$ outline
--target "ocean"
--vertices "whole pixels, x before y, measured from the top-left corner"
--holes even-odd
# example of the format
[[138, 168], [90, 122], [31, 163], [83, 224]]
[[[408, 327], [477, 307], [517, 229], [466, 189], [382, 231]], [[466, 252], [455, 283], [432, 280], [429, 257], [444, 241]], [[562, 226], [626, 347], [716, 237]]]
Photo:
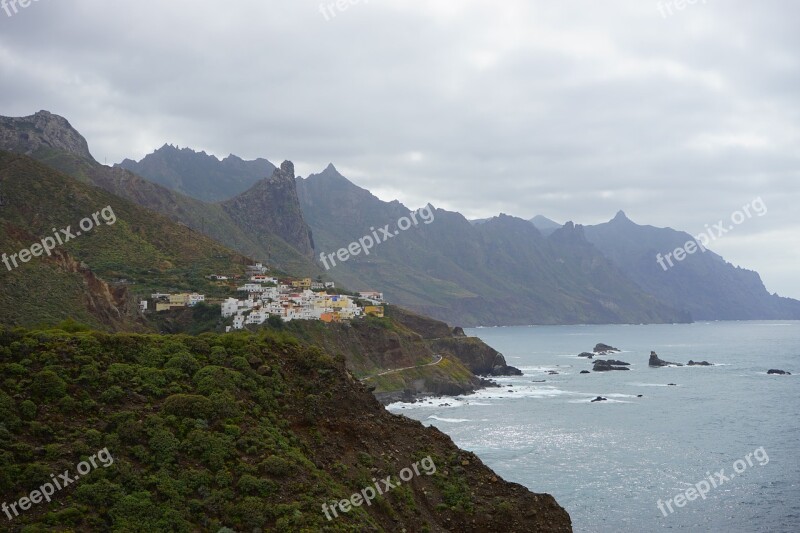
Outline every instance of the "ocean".
[[[504, 479], [522, 484], [533, 491], [550, 493], [570, 514], [575, 532], [800, 532], [800, 321], [738, 321], [667, 325], [537, 326], [468, 329], [466, 335], [478, 337], [505, 355], [508, 364], [522, 369], [524, 376], [496, 378], [502, 387], [482, 390], [473, 395], [427, 400], [423, 403], [389, 405], [389, 410], [440, 428], [460, 447], [474, 452]], [[623, 351], [606, 357], [631, 363], [629, 371], [580, 374], [580, 370], [592, 370], [591, 360], [576, 357], [602, 341]], [[655, 350], [661, 359], [686, 364], [690, 359], [715, 363], [713, 367], [648, 367], [649, 351]], [[793, 372], [791, 376], [766, 375], [771, 368]], [[608, 401], [590, 402], [599, 395]]]

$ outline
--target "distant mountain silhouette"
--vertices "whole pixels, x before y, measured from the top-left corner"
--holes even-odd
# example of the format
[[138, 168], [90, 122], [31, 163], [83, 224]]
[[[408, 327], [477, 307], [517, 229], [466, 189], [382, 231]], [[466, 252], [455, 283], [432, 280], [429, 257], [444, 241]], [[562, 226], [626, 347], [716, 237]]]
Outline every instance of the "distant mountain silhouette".
[[149, 180], [191, 197], [210, 202], [225, 200], [233, 197], [247, 190], [260, 180], [271, 176], [276, 167], [266, 159], [258, 159], [251, 161], [246, 161], [232, 154], [221, 161], [214, 156], [186, 148], [182, 149], [166, 144], [137, 163], [129, 158], [114, 166], [129, 170]]
[[548, 218], [541, 215], [537, 215], [531, 219], [530, 218], [530, 222], [534, 224], [540, 232], [544, 235], [549, 235], [554, 232], [558, 229], [562, 227], [562, 225]]
[[733, 266], [711, 250], [695, 252], [679, 262], [673, 260], [674, 267], [665, 262], [667, 271], [657, 261], [657, 253], [663, 256], [695, 239], [690, 234], [672, 229], [635, 224], [621, 211], [607, 223], [585, 227], [586, 238], [598, 248], [628, 276], [646, 291], [671, 306], [688, 311], [694, 320], [800, 319], [800, 301], [769, 294], [757, 272]]
[[[392, 301], [430, 316], [465, 325], [480, 325], [550, 323], [667, 322], [688, 320], [688, 315], [675, 311], [642, 291], [584, 238], [580, 227], [569, 225], [546, 239], [529, 221], [504, 215], [474, 225], [458, 213], [435, 209], [435, 221], [428, 225], [421, 224], [380, 245], [368, 256], [354, 257], [330, 270], [328, 274], [348, 286], [358, 288], [380, 288]], [[370, 228], [393, 224], [410, 210], [397, 201], [383, 202], [368, 191], [356, 186], [330, 165], [321, 173], [298, 180], [298, 194], [306, 220], [313, 230], [317, 251], [333, 252], [370, 232]]]

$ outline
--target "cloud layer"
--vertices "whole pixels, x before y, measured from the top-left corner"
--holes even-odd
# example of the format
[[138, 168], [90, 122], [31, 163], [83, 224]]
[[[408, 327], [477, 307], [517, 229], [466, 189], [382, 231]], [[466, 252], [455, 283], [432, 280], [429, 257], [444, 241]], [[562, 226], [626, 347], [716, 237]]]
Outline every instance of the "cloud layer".
[[22, 116], [44, 108], [67, 117], [86, 137], [97, 160], [111, 164], [127, 157], [139, 158], [168, 142], [217, 154], [294, 160], [301, 175], [320, 171], [330, 162], [355, 182], [387, 200], [399, 199], [413, 208], [429, 202], [478, 218], [502, 212], [527, 218], [540, 213], [562, 222], [598, 223], [622, 208], [636, 222], [699, 232], [760, 196], [769, 208], [768, 216], [750, 219], [713, 244], [713, 249], [735, 264], [760, 271], [769, 290], [800, 299], [800, 221], [795, 206], [800, 204], [800, 35], [796, 30], [800, 4], [790, 1], [698, 0], [692, 4], [674, 1], [584, 1], [346, 0], [321, 3], [317, 0], [158, 1], [39, 0], [9, 17], [0, 10], [0, 114]]

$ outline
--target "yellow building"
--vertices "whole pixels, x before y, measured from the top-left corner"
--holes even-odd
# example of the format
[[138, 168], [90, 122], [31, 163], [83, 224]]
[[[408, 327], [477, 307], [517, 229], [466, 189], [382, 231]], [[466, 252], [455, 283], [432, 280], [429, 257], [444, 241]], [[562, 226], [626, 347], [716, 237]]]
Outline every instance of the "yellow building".
[[312, 285], [312, 281], [311, 278], [303, 278], [305, 279], [292, 281], [291, 285], [293, 288], [302, 289], [310, 289]]
[[381, 318], [385, 317], [384, 316], [384, 306], [364, 306], [364, 314], [374, 316]]
[[346, 308], [351, 306], [351, 300], [346, 297], [340, 296], [335, 300], [330, 300], [329, 306], [335, 309], [339, 309]]
[[188, 305], [189, 300], [190, 296], [188, 293], [180, 293], [176, 294], [169, 294], [169, 304], [172, 306], [184, 306]]

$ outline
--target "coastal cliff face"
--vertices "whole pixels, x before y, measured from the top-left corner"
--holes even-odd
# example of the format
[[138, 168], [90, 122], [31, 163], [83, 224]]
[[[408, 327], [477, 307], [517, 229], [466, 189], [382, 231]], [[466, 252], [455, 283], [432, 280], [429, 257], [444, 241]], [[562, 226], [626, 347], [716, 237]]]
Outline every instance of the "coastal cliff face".
[[459, 395], [473, 392], [484, 385], [483, 381], [472, 373], [460, 359], [449, 354], [443, 354], [441, 358], [418, 333], [390, 318], [368, 318], [350, 323], [330, 324], [308, 321], [294, 321], [286, 325], [285, 331], [306, 343], [320, 347], [333, 356], [343, 356], [349, 371], [373, 391], [374, 395], [384, 404], [402, 400], [409, 401], [418, 396], [433, 395]]
[[463, 364], [474, 374], [482, 376], [491, 375], [497, 376], [508, 375], [521, 375], [518, 369], [507, 365], [504, 356], [478, 338], [465, 336], [462, 328], [458, 327], [451, 329], [446, 323], [417, 314], [395, 306], [387, 306], [387, 316], [414, 331], [424, 340], [424, 344], [434, 353], [451, 355]]
[[455, 337], [447, 339], [438, 339], [428, 342], [431, 349], [438, 353], [444, 352], [453, 354], [472, 372], [478, 375], [518, 375], [522, 373], [513, 367], [508, 366], [503, 355], [476, 337], [467, 337], [459, 338]]

